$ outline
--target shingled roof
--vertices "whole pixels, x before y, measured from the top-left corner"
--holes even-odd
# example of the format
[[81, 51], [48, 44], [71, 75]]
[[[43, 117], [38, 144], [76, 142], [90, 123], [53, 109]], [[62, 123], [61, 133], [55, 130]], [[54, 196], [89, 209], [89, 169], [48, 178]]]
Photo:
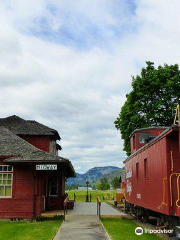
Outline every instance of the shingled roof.
[[49, 131], [54, 135], [56, 136], [56, 139], [60, 140], [61, 139], [59, 134], [58, 131], [57, 131], [54, 129], [48, 127], [36, 121], [32, 120], [28, 120], [26, 121], [32, 125], [32, 126], [37, 127], [40, 129], [42, 129], [42, 131]]
[[8, 129], [12, 132], [17, 135], [42, 135], [51, 136], [55, 138], [56, 139], [60, 140], [60, 138], [59, 133], [55, 130], [46, 126], [35, 121], [27, 120], [25, 120], [15, 115], [5, 118], [0, 118], [0, 126], [2, 126]]
[[13, 133], [7, 129], [3, 127], [0, 127], [0, 157], [4, 157], [7, 158], [3, 161], [13, 163], [20, 162], [54, 162], [65, 163], [70, 168], [72, 177], [75, 176], [74, 168], [69, 160], [40, 150], [27, 142]]

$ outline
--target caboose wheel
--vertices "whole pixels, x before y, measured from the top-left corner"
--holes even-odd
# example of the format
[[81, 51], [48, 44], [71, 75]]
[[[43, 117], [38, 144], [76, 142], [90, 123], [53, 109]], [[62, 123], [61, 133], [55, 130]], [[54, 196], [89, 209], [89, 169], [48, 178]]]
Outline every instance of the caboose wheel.
[[142, 222], [146, 223], [149, 222], [149, 211], [148, 210], [144, 210], [142, 218]]

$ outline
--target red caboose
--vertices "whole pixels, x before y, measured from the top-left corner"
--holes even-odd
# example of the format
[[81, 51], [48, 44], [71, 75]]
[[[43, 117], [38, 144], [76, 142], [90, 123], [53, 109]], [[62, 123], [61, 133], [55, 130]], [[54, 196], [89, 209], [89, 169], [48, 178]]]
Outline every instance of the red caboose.
[[180, 214], [180, 193], [179, 195], [180, 187], [180, 164], [179, 160], [180, 138], [180, 127], [174, 125], [168, 128], [155, 127], [137, 130], [132, 133], [131, 138], [131, 155], [124, 161], [126, 174], [126, 189], [125, 193], [126, 199], [126, 208], [140, 217], [144, 217], [147, 221], [149, 215], [159, 215], [163, 221], [167, 221], [171, 224], [176, 223]]

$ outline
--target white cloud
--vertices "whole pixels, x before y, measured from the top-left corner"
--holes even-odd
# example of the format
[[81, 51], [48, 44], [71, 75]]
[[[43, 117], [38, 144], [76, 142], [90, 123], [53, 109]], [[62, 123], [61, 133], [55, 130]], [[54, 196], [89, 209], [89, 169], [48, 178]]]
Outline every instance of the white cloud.
[[[180, 16], [178, 12], [180, 5], [179, 0], [167, 1], [136, 1], [136, 9], [131, 1], [89, 0], [77, 1], [27, 1], [18, 0], [5, 2], [0, 0], [0, 89], [1, 117], [16, 114], [28, 119], [35, 119], [55, 128], [59, 131], [62, 138], [63, 156], [69, 157], [77, 170], [83, 172], [94, 166], [114, 165], [121, 166], [126, 154], [122, 151], [123, 145], [119, 132], [115, 130], [113, 122], [118, 115], [120, 109], [125, 100], [125, 95], [131, 88], [131, 75], [136, 75], [145, 64], [145, 60], [152, 60], [159, 64], [180, 62], [179, 45], [180, 27]], [[61, 28], [68, 30], [68, 34], [62, 33]], [[43, 35], [42, 30], [49, 30]], [[67, 39], [73, 37], [68, 43]], [[42, 22], [42, 18], [47, 21]]]

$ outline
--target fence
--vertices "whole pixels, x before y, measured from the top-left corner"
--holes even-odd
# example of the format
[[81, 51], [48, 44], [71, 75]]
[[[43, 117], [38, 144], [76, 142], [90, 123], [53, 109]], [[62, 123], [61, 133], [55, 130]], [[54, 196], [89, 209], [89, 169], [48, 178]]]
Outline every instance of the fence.
[[[69, 200], [76, 202], [87, 202], [87, 195], [86, 193], [82, 194], [70, 193], [72, 194], [68, 193], [68, 196]], [[96, 197], [95, 199], [95, 195], [94, 198], [91, 193], [89, 194], [88, 195], [88, 202], [92, 202], [93, 199], [95, 202]]]

